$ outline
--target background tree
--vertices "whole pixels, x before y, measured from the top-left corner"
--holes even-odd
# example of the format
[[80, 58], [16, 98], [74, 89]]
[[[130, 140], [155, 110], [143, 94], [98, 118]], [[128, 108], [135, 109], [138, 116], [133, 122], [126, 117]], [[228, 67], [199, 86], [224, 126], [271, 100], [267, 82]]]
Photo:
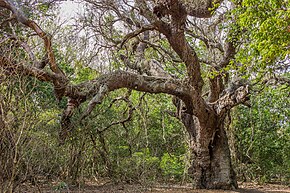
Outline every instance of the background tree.
[[262, 182], [277, 181], [281, 182], [289, 180], [289, 174], [285, 168], [289, 168], [289, 155], [288, 151], [289, 147], [289, 101], [289, 95], [284, 90], [288, 88], [284, 86], [277, 86], [277, 88], [267, 88], [258, 96], [252, 98], [252, 105], [251, 109], [240, 107], [235, 110], [232, 117], [233, 122], [232, 124], [233, 132], [236, 138], [235, 148], [236, 154], [235, 152], [236, 157], [234, 159], [237, 165], [237, 171], [241, 177], [241, 180], [248, 181], [255, 181]]

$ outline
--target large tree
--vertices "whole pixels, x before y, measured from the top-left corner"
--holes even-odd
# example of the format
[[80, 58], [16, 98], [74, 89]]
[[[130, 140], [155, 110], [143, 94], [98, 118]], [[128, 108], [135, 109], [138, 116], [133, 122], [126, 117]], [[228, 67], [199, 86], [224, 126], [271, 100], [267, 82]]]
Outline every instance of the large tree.
[[[109, 93], [121, 88], [125, 88], [147, 93], [165, 93], [173, 96], [172, 102], [176, 107], [176, 112], [169, 112], [183, 123], [190, 137], [191, 142], [192, 162], [191, 172], [194, 179], [195, 188], [228, 189], [237, 188], [236, 177], [231, 163], [229, 147], [225, 127], [225, 120], [231, 108], [248, 100], [249, 88], [248, 82], [236, 77], [232, 83], [229, 66], [239, 65], [233, 62], [236, 51], [237, 40], [235, 37], [240, 29], [230, 30], [231, 23], [236, 18], [228, 19], [227, 15], [233, 4], [219, 0], [189, 0], [150, 1], [140, 0], [124, 1], [112, 0], [108, 1], [86, 0], [86, 11], [84, 15], [79, 21], [82, 25], [82, 29], [92, 38], [89, 42], [94, 42], [100, 52], [96, 52], [90, 44], [92, 55], [90, 62], [99, 62], [98, 54], [108, 53], [105, 58], [104, 67], [110, 67], [110, 61], [119, 67], [108, 70], [95, 79], [77, 84], [73, 84], [56, 62], [55, 54], [52, 48], [51, 36], [47, 33], [34, 21], [30, 19], [14, 4], [9, 0], [0, 0], [1, 15], [5, 17], [1, 25], [11, 21], [14, 26], [20, 24], [29, 28], [37, 34], [44, 42], [45, 54], [42, 60], [38, 61], [27, 43], [13, 35], [6, 35], [5, 39], [15, 39], [18, 44], [17, 48], [24, 50], [29, 58], [30, 64], [18, 62], [15, 58], [1, 50], [0, 61], [0, 66], [7, 75], [20, 74], [34, 77], [42, 81], [51, 82], [54, 88], [57, 99], [67, 98], [67, 105], [62, 116], [60, 137], [63, 142], [70, 133], [72, 127], [70, 119], [76, 109], [85, 101], [89, 101], [87, 108], [83, 113], [81, 120], [87, 118], [97, 104], [101, 103], [103, 98]], [[9, 30], [6, 34], [11, 34]], [[49, 64], [49, 69], [45, 66]]]

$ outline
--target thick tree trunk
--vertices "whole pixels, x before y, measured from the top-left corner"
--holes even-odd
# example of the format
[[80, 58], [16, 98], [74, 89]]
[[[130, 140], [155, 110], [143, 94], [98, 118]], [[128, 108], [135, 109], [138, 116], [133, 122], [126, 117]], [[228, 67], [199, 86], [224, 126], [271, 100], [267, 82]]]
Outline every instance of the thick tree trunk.
[[200, 189], [233, 189], [237, 188], [237, 183], [236, 178], [231, 162], [230, 152], [228, 142], [227, 136], [224, 127], [224, 118], [218, 117], [212, 113], [204, 116], [208, 119], [201, 121], [198, 118], [187, 115], [182, 116], [182, 121], [186, 127], [192, 139], [192, 144], [193, 162], [189, 172], [193, 175], [194, 183], [195, 188]]

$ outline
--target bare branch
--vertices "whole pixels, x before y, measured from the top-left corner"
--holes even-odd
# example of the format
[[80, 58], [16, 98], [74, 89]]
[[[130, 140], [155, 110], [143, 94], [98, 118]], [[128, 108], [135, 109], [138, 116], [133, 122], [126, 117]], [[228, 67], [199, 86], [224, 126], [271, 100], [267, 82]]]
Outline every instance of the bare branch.
[[125, 43], [130, 39], [135, 37], [144, 32], [150, 30], [154, 30], [155, 28], [154, 24], [148, 24], [150, 25], [145, 25], [138, 29], [133, 32], [130, 33], [126, 35], [121, 43], [120, 47], [122, 48]]
[[8, 59], [4, 57], [0, 57], [0, 67], [4, 69], [4, 73], [11, 75], [20, 74], [34, 77], [42, 81], [51, 82], [52, 82], [56, 79], [62, 79], [63, 82], [63, 78], [53, 73], [46, 72], [34, 67], [29, 67], [24, 65], [18, 64], [14, 64]]
[[[113, 126], [116, 125], [122, 124], [124, 127], [124, 124], [132, 119], [133, 112], [135, 111], [137, 107], [134, 107], [132, 103], [129, 99], [128, 97], [122, 97], [122, 101], [123, 99], [128, 105], [128, 110], [126, 110], [128, 114], [127, 113], [127, 117], [125, 117], [125, 118], [118, 121], [113, 122], [104, 128], [102, 128], [102, 129], [98, 131], [100, 132], [104, 132]], [[138, 107], [140, 104], [139, 102]]]
[[274, 80], [275, 78], [275, 82], [276, 81], [280, 84], [287, 84], [285, 85], [290, 86], [290, 79], [285, 77], [277, 76], [275, 76]]
[[0, 0], [0, 6], [9, 10], [14, 14], [18, 22], [19, 22], [30, 28], [36, 32], [39, 37], [43, 39], [48, 56], [49, 60], [50, 67], [53, 72], [61, 75], [65, 77], [64, 73], [62, 71], [57, 65], [55, 61], [55, 57], [53, 51], [52, 52], [51, 40], [51, 36], [46, 33], [33, 21], [27, 18], [22, 11], [18, 10], [10, 0]]
[[221, 51], [222, 52], [224, 52], [223, 48], [221, 44], [213, 40], [207, 38], [201, 35], [198, 35], [196, 34], [191, 30], [188, 29], [186, 30], [187, 34], [196, 39], [198, 39], [204, 42], [207, 48], [215, 48]]

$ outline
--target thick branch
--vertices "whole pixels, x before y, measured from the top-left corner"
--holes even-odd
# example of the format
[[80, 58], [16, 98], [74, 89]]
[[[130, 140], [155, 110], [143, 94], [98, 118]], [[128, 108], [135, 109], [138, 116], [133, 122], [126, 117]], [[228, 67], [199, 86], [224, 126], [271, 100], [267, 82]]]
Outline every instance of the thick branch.
[[[209, 79], [210, 86], [210, 90], [209, 101], [210, 102], [216, 101], [225, 88], [225, 86], [226, 82], [222, 79], [224, 79], [223, 76], [219, 75], [217, 76]], [[230, 61], [234, 58], [236, 51], [235, 53], [235, 48], [233, 42], [227, 42], [225, 46], [225, 50], [223, 59], [220, 64], [218, 64], [217, 68], [220, 69], [221, 69], [229, 65]]]
[[218, 8], [220, 3], [224, 0], [202, 0], [204, 1], [196, 0], [181, 0], [183, 1], [187, 11], [188, 15], [195, 17], [202, 18], [208, 18], [212, 17], [214, 10]]
[[[64, 89], [64, 96], [75, 98], [79, 98], [84, 99], [91, 98], [98, 93], [100, 88], [105, 85], [106, 85], [108, 93], [109, 92], [122, 88], [127, 88], [139, 91], [151, 93], [164, 93], [176, 96], [180, 98], [185, 101], [189, 106], [192, 97], [197, 93], [191, 88], [185, 85], [178, 80], [177, 79], [160, 77], [148, 76], [140, 75], [124, 71], [118, 71], [111, 73], [102, 75], [98, 78], [94, 80], [85, 82], [78, 85], [71, 85], [68, 81], [58, 74], [46, 72], [46, 71], [38, 69], [39, 68], [25, 66], [21, 64], [15, 64], [3, 57], [0, 57], [0, 67], [3, 68], [5, 73], [11, 75], [17, 74], [21, 74], [27, 76], [31, 76], [43, 81], [55, 83], [56, 81], [63, 84], [61, 85]], [[192, 96], [192, 92], [194, 95]]]
[[[198, 108], [194, 107], [193, 103], [200, 103], [193, 100], [197, 98], [198, 99], [196, 91], [190, 87], [185, 85], [178, 80], [177, 79], [161, 77], [145, 76], [123, 71], [117, 71], [109, 74], [105, 74], [94, 80], [85, 82], [78, 85], [72, 85], [60, 75], [53, 73], [49, 73], [34, 67], [30, 67], [19, 64], [12, 64], [8, 59], [1, 57], [0, 60], [0, 67], [4, 69], [4, 73], [11, 75], [17, 74], [21, 74], [25, 76], [31, 76], [40, 80], [53, 83], [55, 88], [60, 85], [63, 90], [64, 96], [69, 97], [67, 107], [63, 113], [61, 120], [60, 143], [63, 144], [72, 129], [70, 119], [74, 111], [81, 103], [90, 98], [92, 98], [89, 104], [86, 112], [84, 112], [83, 118], [90, 114], [96, 104], [101, 103], [106, 94], [112, 91], [122, 88], [128, 88], [134, 90], [151, 93], [164, 93], [176, 96], [185, 102], [187, 112], [191, 114], [198, 113]], [[54, 83], [58, 81], [58, 84]], [[119, 125], [119, 122], [115, 123]]]
[[218, 75], [213, 78], [209, 78], [209, 85], [210, 89], [208, 99], [209, 102], [213, 102], [217, 100], [224, 89], [223, 77], [220, 75]]
[[63, 78], [56, 74], [47, 72], [44, 71], [34, 67], [29, 67], [24, 65], [12, 63], [9, 59], [0, 56], [0, 67], [4, 69], [4, 73], [11, 75], [17, 74], [21, 74], [27, 76], [31, 76], [36, 78], [41, 81], [49, 82], [53, 82], [55, 80], [61, 80], [63, 83], [64, 79]]
[[[106, 85], [108, 93], [109, 92], [122, 88], [127, 88], [139, 91], [151, 93], [164, 93], [176, 96], [182, 99], [186, 103], [188, 107], [192, 107], [192, 93], [198, 94], [189, 87], [182, 84], [179, 80], [171, 78], [158, 77], [138, 75], [133, 73], [122, 71], [117, 71], [112, 73], [103, 75], [95, 80], [84, 83], [77, 86], [80, 90], [84, 90], [83, 94], [81, 94], [82, 92], [78, 93], [82, 95], [94, 95], [98, 93], [102, 85]], [[70, 92], [69, 90], [66, 92]]]
[[195, 88], [200, 94], [204, 83], [202, 78], [199, 60], [195, 51], [189, 44], [186, 39], [185, 34], [185, 24], [187, 16], [185, 9], [181, 4], [175, 2], [170, 5], [170, 13], [172, 17], [172, 21], [170, 25], [160, 20], [155, 23], [157, 30], [165, 35], [174, 51], [178, 54], [182, 61], [186, 64], [189, 80], [189, 84]]
[[108, 90], [107, 86], [105, 85], [101, 85], [101, 86], [98, 91], [96, 95], [92, 98], [88, 105], [88, 108], [87, 109], [82, 116], [81, 119], [83, 119], [89, 115], [97, 104], [101, 104], [102, 101], [106, 94], [107, 94]]
[[71, 118], [76, 108], [80, 105], [81, 101], [78, 100], [73, 98], [68, 98], [67, 106], [62, 115], [61, 120], [61, 129], [59, 133], [59, 136], [60, 144], [64, 144], [65, 141], [74, 127], [72, 126], [70, 118]]
[[211, 104], [215, 110], [218, 115], [221, 116], [233, 107], [237, 105], [246, 102], [248, 99], [249, 101], [249, 86], [247, 85], [243, 85], [245, 86], [241, 86], [234, 91], [230, 92], [229, 92], [222, 97], [218, 100], [216, 102], [212, 103]]

